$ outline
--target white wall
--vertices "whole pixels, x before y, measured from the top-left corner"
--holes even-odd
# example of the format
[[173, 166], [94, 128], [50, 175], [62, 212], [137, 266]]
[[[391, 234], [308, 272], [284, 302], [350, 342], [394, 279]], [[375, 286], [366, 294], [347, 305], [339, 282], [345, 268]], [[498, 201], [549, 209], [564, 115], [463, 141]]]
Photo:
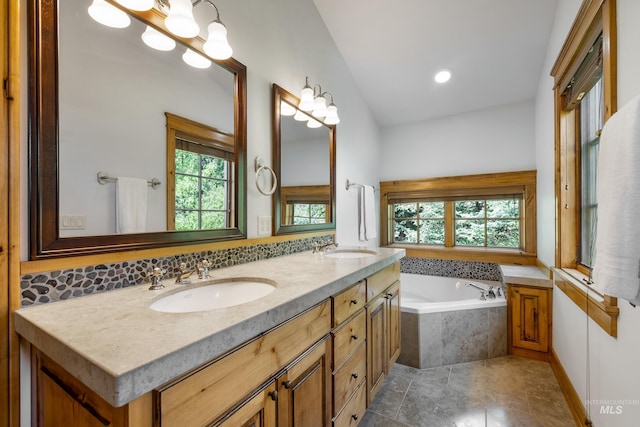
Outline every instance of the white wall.
[[534, 107], [531, 101], [489, 108], [477, 111], [420, 122], [384, 128], [382, 134], [382, 150], [381, 181], [397, 179], [408, 179], [528, 170], [535, 169], [534, 120]]
[[[558, 289], [554, 289], [553, 302], [553, 347], [581, 398], [586, 400], [586, 366], [587, 340], [591, 370], [591, 417], [596, 427], [626, 427], [638, 424], [640, 416], [640, 405], [630, 401], [622, 405], [620, 414], [600, 414], [601, 401], [630, 400], [640, 400], [640, 372], [637, 368], [637, 362], [640, 351], [640, 337], [637, 332], [640, 325], [640, 308], [633, 308], [625, 301], [619, 299], [620, 313], [617, 338], [612, 338], [590, 320], [588, 336], [586, 315]], [[554, 141], [552, 80], [549, 76], [549, 72], [580, 6], [580, 0], [560, 0], [536, 99], [536, 157], [538, 173], [538, 257], [546, 264], [551, 266], [554, 262], [555, 222], [553, 149]], [[640, 93], [640, 50], [637, 45], [640, 38], [640, 3], [636, 0], [617, 0], [618, 32], [618, 107]]]

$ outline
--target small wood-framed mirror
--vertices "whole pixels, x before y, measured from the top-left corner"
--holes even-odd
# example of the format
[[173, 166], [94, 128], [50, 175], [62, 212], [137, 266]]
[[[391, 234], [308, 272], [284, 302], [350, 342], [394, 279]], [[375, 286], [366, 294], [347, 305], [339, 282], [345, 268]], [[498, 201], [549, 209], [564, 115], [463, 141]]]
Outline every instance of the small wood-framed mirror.
[[[336, 126], [323, 123], [297, 108], [299, 101], [297, 97], [276, 84], [273, 84], [272, 93], [273, 104], [272, 109], [272, 136], [273, 170], [279, 178], [279, 186], [272, 199], [273, 228], [275, 235], [336, 229], [335, 167]], [[316, 121], [316, 127], [306, 126], [309, 120]]]

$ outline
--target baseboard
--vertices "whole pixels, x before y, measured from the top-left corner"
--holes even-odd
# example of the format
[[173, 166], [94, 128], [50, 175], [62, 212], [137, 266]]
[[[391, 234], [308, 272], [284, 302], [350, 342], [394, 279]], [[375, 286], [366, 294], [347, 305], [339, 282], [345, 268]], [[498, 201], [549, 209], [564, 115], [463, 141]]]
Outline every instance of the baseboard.
[[508, 354], [516, 356], [528, 358], [546, 362], [550, 362], [550, 358], [549, 353], [540, 352], [538, 351], [530, 350], [509, 346], [508, 350]]
[[550, 352], [549, 362], [561, 388], [573, 417], [578, 427], [582, 427], [586, 426], [585, 421], [587, 417], [586, 411], [579, 396], [569, 378], [558, 358], [553, 348], [552, 348]]

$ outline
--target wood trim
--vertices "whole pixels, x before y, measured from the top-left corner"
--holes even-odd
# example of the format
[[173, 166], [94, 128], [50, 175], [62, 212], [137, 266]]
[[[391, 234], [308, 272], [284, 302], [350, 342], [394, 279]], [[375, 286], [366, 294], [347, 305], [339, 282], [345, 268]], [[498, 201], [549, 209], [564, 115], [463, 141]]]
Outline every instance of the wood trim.
[[[81, 267], [83, 266], [117, 262], [148, 258], [177, 255], [186, 253], [206, 251], [211, 250], [228, 249], [262, 244], [266, 244], [282, 242], [304, 238], [311, 238], [332, 235], [335, 241], [335, 233], [325, 231], [320, 232], [281, 236], [276, 236], [243, 240], [239, 240], [173, 247], [173, 246], [161, 248], [143, 250], [91, 255], [57, 259], [50, 259], [22, 262], [20, 266], [20, 275], [29, 274], [60, 269]], [[19, 284], [19, 276], [14, 283]]]
[[[510, 260], [506, 262], [533, 264], [535, 260], [537, 247], [536, 204], [536, 170], [527, 171], [484, 174], [418, 179], [386, 181], [380, 183], [380, 212], [381, 246], [390, 245], [393, 230], [389, 226], [389, 219], [392, 214], [392, 209], [389, 204], [394, 198], [411, 197], [437, 197], [441, 198], [458, 197], [466, 194], [471, 196], [480, 195], [504, 194], [504, 192], [523, 192], [523, 200], [522, 217], [524, 221], [523, 232], [524, 250], [520, 256], [514, 256], [517, 251], [506, 252], [493, 248], [465, 248], [453, 246], [453, 232], [445, 233], [445, 247], [434, 247], [418, 245], [391, 245], [413, 250], [420, 254], [419, 257], [433, 257], [448, 256], [444, 259], [469, 259], [469, 257], [485, 261], [490, 253], [501, 254]], [[452, 212], [447, 212], [444, 217], [449, 219], [447, 225], [452, 228]], [[522, 254], [530, 255], [523, 262]]]
[[617, 337], [617, 321], [619, 314], [619, 307], [617, 307], [617, 299], [609, 296], [604, 296], [604, 302], [598, 301], [590, 293], [587, 297], [587, 293], [577, 285], [572, 282], [568, 273], [558, 269], [553, 269], [554, 273], [554, 285], [563, 292], [583, 311], [588, 314], [590, 318], [606, 332], [613, 337]]
[[554, 349], [551, 348], [549, 360], [552, 370], [561, 388], [566, 401], [576, 424], [576, 426], [585, 426], [584, 420], [587, 420], [587, 413], [578, 394], [573, 386], [569, 377], [563, 367]]

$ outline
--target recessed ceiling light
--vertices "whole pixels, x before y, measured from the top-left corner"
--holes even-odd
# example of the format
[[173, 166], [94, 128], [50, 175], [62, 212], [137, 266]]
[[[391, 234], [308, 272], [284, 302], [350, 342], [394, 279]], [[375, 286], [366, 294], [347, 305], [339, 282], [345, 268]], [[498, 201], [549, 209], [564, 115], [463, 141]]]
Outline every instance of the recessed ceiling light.
[[449, 69], [443, 69], [439, 71], [434, 75], [434, 79], [436, 82], [441, 84], [446, 82], [449, 81], [452, 75], [452, 71]]

